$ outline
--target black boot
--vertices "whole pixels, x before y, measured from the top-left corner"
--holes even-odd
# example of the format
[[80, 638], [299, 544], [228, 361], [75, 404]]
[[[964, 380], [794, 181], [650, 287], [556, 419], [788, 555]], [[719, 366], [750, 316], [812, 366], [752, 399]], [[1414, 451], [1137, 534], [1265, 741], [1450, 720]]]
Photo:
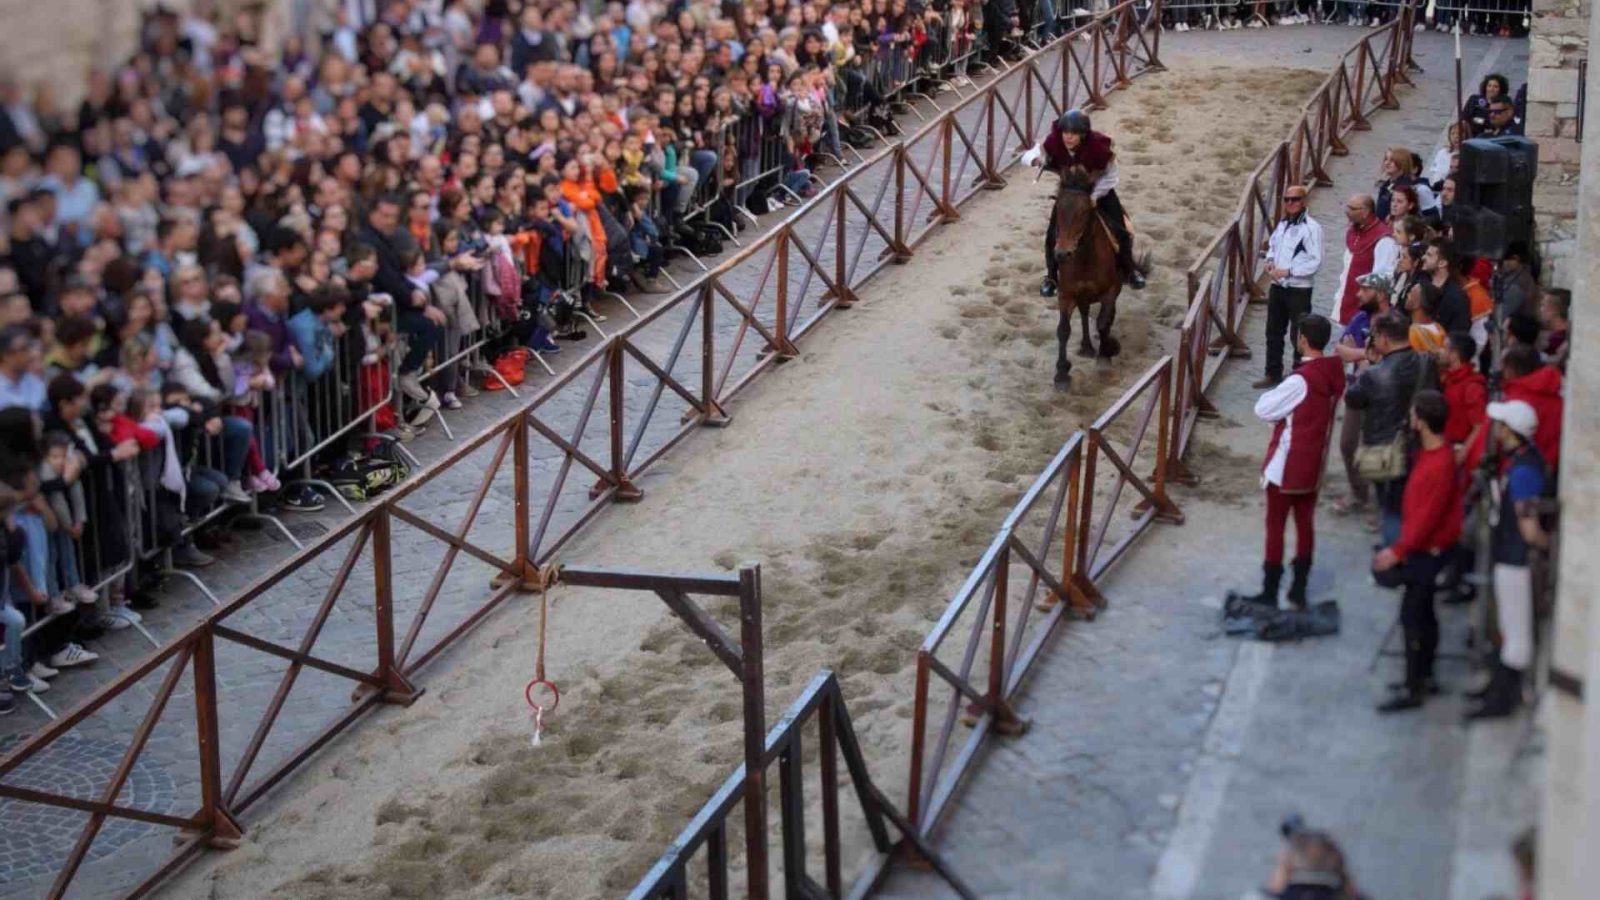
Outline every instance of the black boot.
[[1480, 705], [1467, 713], [1465, 717], [1467, 721], [1504, 718], [1510, 716], [1521, 704], [1521, 673], [1497, 662], [1489, 685]]
[[1260, 593], [1255, 595], [1243, 595], [1230, 591], [1225, 603], [1224, 616], [1253, 615], [1262, 608], [1277, 609], [1279, 590], [1284, 572], [1283, 564], [1276, 563], [1264, 563], [1262, 589]]
[[1309, 558], [1293, 560], [1293, 575], [1287, 598], [1292, 608], [1302, 610], [1307, 607], [1307, 594], [1308, 580], [1313, 560]]
[[1142, 290], [1146, 285], [1146, 280], [1134, 259], [1131, 239], [1125, 236], [1118, 252], [1118, 264], [1123, 274], [1124, 283], [1129, 287], [1135, 290]]

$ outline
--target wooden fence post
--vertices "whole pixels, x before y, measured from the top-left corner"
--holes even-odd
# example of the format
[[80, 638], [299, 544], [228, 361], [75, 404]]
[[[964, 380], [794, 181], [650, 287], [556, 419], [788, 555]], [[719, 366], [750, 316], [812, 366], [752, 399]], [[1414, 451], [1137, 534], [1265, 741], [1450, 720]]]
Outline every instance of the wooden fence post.
[[393, 585], [390, 512], [387, 505], [379, 504], [374, 511], [371, 535], [374, 576], [374, 607], [376, 634], [377, 677], [384, 683], [382, 702], [408, 706], [423, 694], [423, 690], [413, 685], [405, 676], [395, 657], [394, 634]]
[[227, 807], [223, 797], [220, 754], [217, 686], [213, 632], [208, 627], [201, 630], [197, 636], [190, 664], [195, 695], [198, 763], [200, 771], [201, 807], [194, 820], [195, 827], [205, 834], [207, 846], [220, 849], [231, 849], [238, 846], [244, 831]]

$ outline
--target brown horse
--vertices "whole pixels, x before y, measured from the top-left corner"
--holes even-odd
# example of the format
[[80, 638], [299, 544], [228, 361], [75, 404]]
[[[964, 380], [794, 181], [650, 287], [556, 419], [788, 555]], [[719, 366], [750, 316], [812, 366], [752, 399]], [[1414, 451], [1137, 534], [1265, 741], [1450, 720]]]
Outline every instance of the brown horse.
[[1098, 303], [1100, 308], [1096, 321], [1100, 358], [1112, 358], [1120, 354], [1120, 344], [1110, 333], [1116, 314], [1116, 302], [1122, 288], [1122, 279], [1116, 260], [1116, 246], [1110, 233], [1102, 222], [1091, 194], [1093, 182], [1081, 167], [1075, 167], [1061, 174], [1054, 210], [1056, 233], [1054, 256], [1058, 289], [1059, 318], [1057, 330], [1058, 350], [1055, 384], [1062, 389], [1069, 383], [1071, 366], [1065, 349], [1071, 336], [1070, 313], [1076, 308], [1082, 320], [1080, 356], [1096, 356], [1096, 348], [1089, 335], [1089, 307]]

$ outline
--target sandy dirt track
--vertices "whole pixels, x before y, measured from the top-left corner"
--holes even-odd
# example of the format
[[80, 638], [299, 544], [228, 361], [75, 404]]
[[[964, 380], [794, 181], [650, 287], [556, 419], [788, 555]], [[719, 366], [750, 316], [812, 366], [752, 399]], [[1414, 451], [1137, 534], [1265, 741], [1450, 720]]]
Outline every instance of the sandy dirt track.
[[[643, 503], [605, 515], [563, 557], [577, 563], [691, 572], [756, 560], [764, 567], [769, 722], [822, 666], [839, 672], [873, 775], [895, 802], [903, 801], [915, 648], [1017, 497], [1070, 433], [1091, 419], [1169, 345], [1184, 308], [1183, 269], [1235, 203], [1241, 179], [1283, 133], [1322, 73], [1296, 69], [1226, 66], [1220, 60], [1142, 77], [1095, 120], [1118, 140], [1124, 199], [1156, 264], [1149, 290], [1124, 296], [1116, 330], [1125, 354], [1112, 363], [1076, 359], [1071, 391], [1052, 391], [1055, 311], [1036, 295], [1051, 185], [1017, 172], [1006, 190], [979, 197], [963, 210], [963, 221], [935, 233], [907, 267], [889, 270], [863, 292], [863, 304], [830, 319], [800, 357], [758, 382], [735, 406], [733, 427], [695, 436], [646, 479]], [[258, 819], [240, 850], [207, 858], [177, 879], [170, 896], [397, 897], [603, 897], [626, 892], [738, 761], [738, 696], [734, 680], [653, 598], [561, 589], [551, 614], [549, 667], [566, 694], [543, 749], [530, 750], [520, 687], [531, 674], [536, 604], [502, 611], [429, 675], [430, 693], [410, 710], [386, 710], [337, 743]]]

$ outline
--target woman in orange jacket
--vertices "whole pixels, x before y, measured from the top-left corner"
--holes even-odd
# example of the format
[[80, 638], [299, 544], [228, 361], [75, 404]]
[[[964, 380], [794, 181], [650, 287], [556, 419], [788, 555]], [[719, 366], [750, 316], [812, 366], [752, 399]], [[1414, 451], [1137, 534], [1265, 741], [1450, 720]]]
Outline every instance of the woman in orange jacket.
[[617, 191], [616, 176], [611, 168], [607, 166], [595, 154], [585, 154], [581, 159], [575, 158], [568, 161], [562, 169], [561, 193], [564, 199], [575, 209], [587, 218], [594, 258], [593, 281], [598, 288], [606, 287], [606, 234], [599, 208], [604, 194]]

